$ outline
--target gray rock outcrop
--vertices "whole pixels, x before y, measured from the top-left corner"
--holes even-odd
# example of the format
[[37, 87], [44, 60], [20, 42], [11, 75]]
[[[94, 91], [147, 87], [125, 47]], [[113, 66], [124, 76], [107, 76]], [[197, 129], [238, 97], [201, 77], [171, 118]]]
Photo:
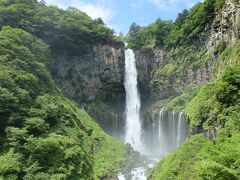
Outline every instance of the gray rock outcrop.
[[124, 118], [123, 116], [125, 100], [124, 77], [124, 60], [125, 62], [124, 49], [122, 46], [116, 46], [109, 44], [108, 44], [95, 47], [87, 54], [81, 57], [70, 57], [64, 53], [60, 53], [53, 56], [51, 67], [54, 79], [60, 89], [64, 91], [68, 95], [78, 102], [79, 106], [83, 107], [106, 132], [118, 138], [122, 138], [120, 136], [124, 126]]
[[124, 52], [122, 47], [117, 48], [107, 45], [102, 46], [94, 47], [91, 53], [87, 54], [82, 57], [70, 57], [63, 53], [58, 54], [54, 56], [51, 66], [52, 67], [55, 80], [59, 87], [69, 95], [81, 103], [87, 103], [95, 101], [99, 99], [105, 102], [113, 102], [124, 101], [125, 92], [123, 83], [124, 81]]

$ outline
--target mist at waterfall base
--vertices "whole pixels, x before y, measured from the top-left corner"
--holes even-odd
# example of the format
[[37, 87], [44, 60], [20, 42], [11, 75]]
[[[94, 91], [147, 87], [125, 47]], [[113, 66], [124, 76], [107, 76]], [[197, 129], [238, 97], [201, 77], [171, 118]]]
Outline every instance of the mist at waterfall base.
[[160, 158], [166, 155], [177, 148], [187, 137], [189, 134], [189, 128], [185, 120], [184, 112], [178, 113], [174, 112], [166, 112], [162, 107], [160, 110], [156, 110], [150, 113], [147, 119], [143, 119], [140, 114], [141, 101], [138, 89], [136, 61], [134, 53], [131, 49], [127, 49], [129, 50], [125, 50], [125, 78], [126, 104], [126, 108], [125, 113], [126, 117], [125, 124], [125, 142], [130, 144], [134, 149], [142, 154], [152, 157]]
[[142, 128], [143, 126], [142, 133], [142, 144], [144, 144], [144, 150], [143, 154], [147, 155], [151, 157], [156, 157], [160, 159], [176, 149], [178, 146], [182, 144], [189, 135], [190, 130], [183, 112], [178, 113], [174, 111], [170, 112], [165, 111], [164, 107], [158, 111], [152, 112], [152, 113], [149, 119], [148, 117], [148, 122], [143, 121]]

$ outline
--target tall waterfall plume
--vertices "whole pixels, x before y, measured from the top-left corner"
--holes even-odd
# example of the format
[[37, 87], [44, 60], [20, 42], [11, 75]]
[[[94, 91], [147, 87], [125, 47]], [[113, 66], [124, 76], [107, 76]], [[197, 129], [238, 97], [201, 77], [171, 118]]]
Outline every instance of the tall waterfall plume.
[[127, 49], [129, 50], [125, 50], [125, 82], [124, 82], [126, 94], [126, 130], [125, 141], [130, 144], [136, 150], [141, 150], [141, 131], [140, 110], [141, 102], [140, 100], [138, 88], [137, 83], [137, 76], [136, 61], [134, 53], [131, 49]]

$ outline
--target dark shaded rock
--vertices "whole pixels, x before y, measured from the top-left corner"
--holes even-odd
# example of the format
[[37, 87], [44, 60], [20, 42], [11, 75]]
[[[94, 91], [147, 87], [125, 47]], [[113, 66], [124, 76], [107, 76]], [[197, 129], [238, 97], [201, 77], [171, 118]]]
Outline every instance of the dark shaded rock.
[[151, 74], [152, 72], [155, 68], [163, 63], [163, 61], [167, 59], [166, 53], [163, 51], [159, 49], [151, 50], [153, 49], [143, 49], [135, 51], [136, 64], [138, 72], [138, 84], [141, 97], [143, 101], [149, 101], [149, 97], [151, 99], [155, 97], [157, 92], [160, 91], [162, 96], [164, 96], [164, 94], [168, 94], [168, 89], [158, 89], [157, 91], [151, 87], [150, 83], [151, 81]]
[[[72, 57], [67, 55], [63, 52], [58, 54], [53, 55], [51, 65], [52, 73], [56, 82], [60, 88], [62, 90], [68, 95], [78, 102], [79, 105], [84, 108], [105, 131], [114, 136], [119, 138], [122, 133], [124, 125], [124, 118], [123, 116], [125, 100], [124, 77], [124, 63], [125, 59], [123, 46], [109, 43], [111, 44], [95, 47], [86, 55], [79, 57]], [[116, 130], [115, 134], [111, 133]]]
[[95, 101], [99, 99], [106, 102], [124, 102], [125, 97], [124, 82], [124, 54], [123, 47], [116, 48], [106, 45], [93, 48], [92, 52], [82, 57], [72, 57], [68, 56], [63, 53], [58, 54], [53, 56], [51, 66], [55, 80], [59, 87], [69, 95], [78, 101], [80, 104]]
[[204, 132], [204, 136], [210, 140], [213, 140], [211, 141], [216, 140], [217, 136], [217, 132], [215, 128], [215, 127], [212, 128], [208, 130], [205, 130]]

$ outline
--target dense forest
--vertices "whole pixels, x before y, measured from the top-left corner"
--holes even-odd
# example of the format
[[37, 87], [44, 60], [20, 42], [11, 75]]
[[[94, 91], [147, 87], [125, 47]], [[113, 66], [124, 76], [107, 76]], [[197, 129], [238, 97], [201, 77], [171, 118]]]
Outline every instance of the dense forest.
[[41, 39], [50, 46], [52, 53], [62, 51], [64, 51], [72, 55], [81, 55], [87, 52], [95, 45], [112, 41], [116, 43], [122, 43], [117, 37], [113, 35], [114, 31], [111, 29], [106, 27], [103, 22], [100, 18], [93, 20], [86, 14], [82, 12], [75, 8], [71, 7], [66, 10], [63, 10], [53, 6], [47, 6], [43, 3], [39, 3], [35, 0], [0, 0], [0, 27], [8, 25], [15, 28], [19, 28], [24, 30]]
[[[150, 94], [155, 91], [165, 90], [170, 92], [164, 99], [159, 97], [156, 101], [161, 103], [160, 107], [169, 112], [184, 113], [191, 130], [191, 134], [182, 145], [161, 160], [147, 172], [149, 180], [195, 179], [218, 180], [238, 180], [240, 176], [240, 46], [239, 37], [240, 31], [239, 0], [227, 0], [206, 0], [193, 6], [190, 10], [181, 11], [175, 21], [158, 19], [152, 24], [142, 27], [133, 22], [126, 37], [116, 36], [114, 30], [107, 27], [101, 18], [93, 19], [83, 12], [75, 8], [71, 7], [65, 10], [54, 6], [47, 6], [44, 1], [30, 0], [0, 0], [0, 131], [0, 179], [117, 179], [119, 172], [128, 174], [136, 162], [146, 160], [133, 150], [130, 145], [114, 139], [103, 131], [94, 118], [115, 120], [108, 124], [104, 121], [106, 126], [115, 125], [113, 130], [124, 129], [124, 123], [119, 121], [118, 117], [125, 117], [124, 113], [119, 113], [114, 103], [118, 104], [122, 108], [122, 101], [118, 99], [125, 98], [125, 94], [115, 95], [114, 87], [120, 88], [119, 92], [123, 93], [123, 63], [124, 48], [130, 48], [136, 53], [140, 52], [144, 54], [142, 59], [157, 51], [163, 52], [164, 61], [159, 60], [150, 72]], [[95, 114], [88, 109], [88, 100], [84, 101], [84, 107], [71, 94], [77, 83], [83, 86], [88, 93], [95, 93], [97, 88], [106, 91], [103, 87], [86, 86], [86, 77], [92, 78], [88, 85], [94, 82], [101, 83], [112, 91], [106, 95], [105, 99], [112, 97], [111, 104], [107, 106], [101, 97], [89, 97], [99, 106], [94, 108], [96, 115], [91, 117], [87, 111]], [[67, 78], [55, 77], [52, 60], [59, 54], [69, 56], [68, 62], [71, 66]], [[102, 55], [101, 50], [95, 48], [105, 46], [106, 56], [101, 57], [105, 63], [101, 74], [100, 62], [92, 67], [97, 73], [95, 74], [89, 70], [87, 59], [92, 55], [97, 62], [95, 55]], [[64, 83], [68, 81], [75, 85], [70, 88], [63, 89], [57, 84], [56, 79]], [[216, 35], [221, 30], [228, 35], [215, 40], [210, 33], [211, 29]], [[74, 69], [77, 62], [85, 60], [84, 72]], [[227, 21], [223, 26], [221, 19], [225, 16], [234, 16], [235, 22]], [[232, 4], [237, 4], [236, 12], [228, 13], [226, 9]], [[108, 75], [113, 72], [108, 69], [116, 70], [119, 81]], [[230, 39], [227, 32], [231, 27], [233, 32], [235, 38]], [[196, 78], [201, 73], [206, 73], [200, 78]], [[89, 75], [83, 78], [82, 73]], [[88, 97], [77, 97], [82, 100]], [[128, 46], [124, 47], [124, 39]], [[212, 37], [214, 43], [209, 43]], [[113, 102], [115, 97], [119, 102]], [[108, 114], [104, 112], [114, 110]], [[110, 81], [111, 86], [105, 82]], [[99, 76], [100, 81], [94, 76]], [[72, 80], [74, 76], [78, 77]]]

